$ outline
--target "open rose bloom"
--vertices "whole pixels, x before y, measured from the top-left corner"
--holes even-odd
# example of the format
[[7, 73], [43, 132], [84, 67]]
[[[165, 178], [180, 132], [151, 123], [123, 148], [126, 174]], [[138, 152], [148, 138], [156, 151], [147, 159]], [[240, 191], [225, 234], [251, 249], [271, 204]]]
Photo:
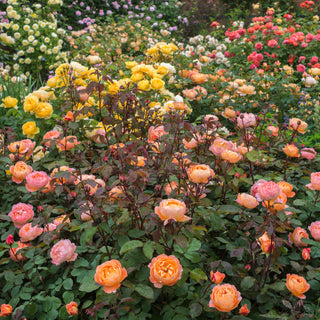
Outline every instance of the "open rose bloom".
[[286, 286], [291, 293], [297, 297], [301, 299], [305, 299], [307, 297], [303, 294], [306, 292], [310, 289], [310, 286], [303, 277], [299, 276], [295, 274], [287, 274], [287, 279]]
[[212, 179], [215, 175], [214, 171], [210, 168], [210, 166], [203, 164], [200, 164], [196, 165], [190, 165], [188, 169], [187, 170], [188, 177], [190, 181], [199, 184], [197, 183], [202, 183], [207, 184], [209, 181], [209, 179]]
[[220, 311], [223, 312], [229, 312], [237, 307], [242, 299], [240, 292], [238, 291], [237, 290], [235, 286], [230, 284], [225, 284], [221, 285], [222, 284], [215, 286], [212, 290], [210, 297], [209, 307], [215, 308]]
[[12, 180], [16, 183], [20, 184], [28, 175], [30, 173], [33, 171], [32, 167], [28, 165], [24, 162], [22, 161], [18, 161], [14, 166], [10, 166], [10, 172], [12, 175]]
[[187, 211], [186, 204], [182, 201], [174, 199], [168, 199], [166, 200], [162, 200], [157, 208], [156, 206], [155, 208], [155, 212], [164, 223], [165, 225], [171, 218], [175, 221], [183, 222], [185, 221], [189, 221], [191, 218], [185, 215]]
[[122, 281], [127, 277], [127, 273], [126, 269], [122, 267], [121, 263], [117, 260], [111, 260], [97, 266], [96, 271], [94, 278], [94, 280], [98, 283], [103, 286], [104, 291], [107, 293], [111, 293], [116, 292], [116, 291], [120, 286]]
[[20, 240], [23, 242], [26, 242], [31, 241], [38, 237], [38, 236], [42, 234], [43, 230], [43, 228], [39, 228], [38, 226], [33, 226], [32, 228], [32, 223], [28, 223], [23, 226], [22, 227], [19, 231]]
[[50, 252], [50, 256], [52, 260], [52, 263], [56, 265], [60, 265], [61, 263], [66, 262], [75, 261], [77, 257], [78, 253], [75, 253], [76, 247], [74, 243], [73, 243], [68, 239], [66, 240], [61, 240], [55, 244], [52, 248]]
[[12, 209], [8, 215], [12, 220], [16, 228], [20, 228], [35, 216], [34, 215], [33, 206], [28, 204], [22, 203], [20, 201], [20, 203], [13, 205]]
[[311, 173], [311, 183], [306, 185], [306, 187], [307, 187], [311, 190], [316, 190], [320, 191], [320, 172], [315, 172]]
[[148, 266], [150, 270], [150, 280], [156, 288], [162, 288], [163, 285], [169, 286], [173, 286], [177, 281], [181, 279], [182, 272], [183, 270], [181, 265], [178, 259], [173, 255], [168, 256], [164, 254], [162, 254], [152, 259], [151, 263]]
[[40, 171], [33, 171], [33, 172], [29, 174], [26, 178], [26, 189], [30, 192], [34, 192], [39, 190], [46, 186], [50, 179], [46, 172]]

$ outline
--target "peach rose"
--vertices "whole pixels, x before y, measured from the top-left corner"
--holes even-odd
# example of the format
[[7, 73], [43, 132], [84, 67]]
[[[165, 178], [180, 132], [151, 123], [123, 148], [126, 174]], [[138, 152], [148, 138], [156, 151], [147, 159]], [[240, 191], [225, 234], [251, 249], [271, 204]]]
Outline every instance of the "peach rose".
[[150, 270], [150, 276], [149, 278], [156, 288], [162, 288], [163, 285], [169, 286], [173, 286], [177, 281], [181, 279], [181, 274], [182, 276], [183, 269], [178, 259], [173, 255], [168, 256], [164, 254], [162, 254], [152, 259], [151, 263], [148, 266]]
[[293, 186], [289, 183], [284, 181], [281, 181], [277, 183], [281, 189], [286, 195], [286, 196], [290, 198], [295, 196], [295, 192], [291, 191], [293, 190]]
[[54, 141], [60, 138], [61, 134], [61, 132], [56, 130], [54, 130], [47, 132], [43, 137], [43, 141], [45, 141], [45, 145], [46, 147], [50, 147], [51, 141]]
[[242, 159], [242, 155], [237, 152], [232, 151], [228, 150], [224, 150], [223, 152], [222, 150], [221, 157], [222, 159], [230, 163], [236, 163]]
[[52, 248], [50, 252], [50, 256], [52, 260], [52, 264], [59, 265], [64, 262], [68, 261], [68, 262], [77, 260], [76, 259], [78, 254], [76, 252], [75, 254], [76, 247], [77, 246], [68, 239], [63, 239], [56, 243]]
[[255, 183], [254, 184], [251, 188], [250, 192], [252, 196], [256, 197], [258, 201], [262, 201], [261, 200], [259, 197], [258, 190], [260, 186], [261, 185], [267, 182], [266, 180], [262, 179], [259, 180]]
[[53, 224], [57, 226], [63, 223], [70, 223], [70, 220], [67, 215], [63, 214], [65, 215], [61, 215], [53, 220]]
[[12, 315], [12, 306], [9, 304], [1, 304], [1, 308], [0, 317], [6, 317], [10, 315], [11, 313]]
[[164, 125], [156, 127], [152, 126], [151, 126], [148, 131], [148, 141], [149, 143], [153, 143], [157, 141], [161, 136], [168, 134], [164, 129]]
[[258, 244], [260, 245], [261, 249], [263, 252], [268, 254], [274, 250], [275, 244], [275, 243], [271, 241], [271, 239], [267, 233], [266, 231], [262, 236], [258, 238]]
[[250, 195], [245, 193], [240, 193], [242, 194], [238, 194], [237, 199], [235, 200], [238, 204], [247, 208], [248, 209], [252, 209], [256, 207], [259, 203], [256, 198]]
[[[66, 184], [73, 184], [76, 179], [76, 177], [72, 175], [73, 173], [75, 170], [74, 168], [70, 168], [67, 166], [62, 166], [58, 168], [56, 168], [54, 169], [51, 174], [51, 178], [55, 180], [55, 182], [59, 184], [59, 185]], [[67, 176], [66, 178], [62, 177], [61, 176], [56, 178], [56, 174], [59, 172], [65, 172], [65, 171], [69, 172], [71, 175]]]
[[301, 157], [308, 160], [313, 160], [317, 154], [317, 152], [312, 148], [305, 148], [301, 149]]
[[268, 182], [266, 182], [259, 185], [258, 189], [258, 193], [256, 197], [259, 200], [257, 196], [262, 200], [268, 201], [276, 199], [279, 195], [281, 191], [280, 187], [274, 182], [272, 181]]
[[310, 226], [308, 228], [311, 233], [312, 237], [317, 241], [320, 241], [320, 221], [315, 221], [317, 222], [312, 222]]
[[237, 118], [237, 123], [240, 128], [255, 127], [257, 123], [256, 122], [256, 117], [254, 114], [250, 113], [241, 113]]
[[245, 316], [247, 316], [250, 312], [250, 311], [247, 306], [247, 304], [243, 305], [239, 310], [239, 314]]
[[86, 87], [82, 86], [80, 86], [76, 88], [76, 90], [79, 96], [79, 100], [80, 102], [84, 102], [88, 100], [89, 98], [89, 93], [86, 92]]
[[206, 184], [210, 181], [208, 180], [211, 179], [215, 176], [215, 172], [207, 165], [203, 164], [198, 164], [200, 165], [190, 165], [190, 166], [187, 170], [187, 174], [190, 181], [196, 183], [202, 183]]
[[96, 272], [94, 278], [95, 281], [104, 287], [104, 291], [107, 293], [111, 293], [116, 292], [116, 291], [120, 286], [122, 281], [127, 277], [127, 273], [126, 269], [122, 267], [120, 262], [117, 260], [110, 260], [96, 267]]
[[206, 80], [207, 82], [207, 76], [204, 74], [196, 72], [192, 72], [189, 76], [190, 80], [198, 84], [201, 84], [205, 82]]
[[320, 191], [320, 172], [315, 172], [311, 173], [311, 183], [305, 186], [312, 190], [316, 190]]
[[34, 206], [23, 203], [20, 202], [20, 203], [13, 205], [12, 209], [8, 215], [12, 220], [16, 228], [20, 228], [35, 216], [34, 215], [33, 207]]
[[267, 128], [267, 130], [271, 131], [273, 137], [274, 136], [278, 136], [279, 127], [276, 127], [272, 125], [268, 125]]
[[130, 163], [131, 165], [139, 167], [144, 167], [146, 164], [147, 158], [142, 156], [137, 156], [137, 158], [132, 160]]
[[309, 239], [309, 236], [306, 230], [300, 227], [298, 227], [292, 232], [294, 233], [289, 233], [289, 241], [290, 243], [294, 243], [297, 247], [305, 247], [308, 245], [302, 241], [302, 237], [303, 238]]
[[188, 141], [185, 139], [183, 139], [183, 142], [185, 149], [190, 149], [188, 150], [195, 148], [199, 143], [199, 141], [193, 138], [192, 139]]
[[198, 93], [196, 90], [192, 89], [186, 89], [182, 91], [183, 95], [191, 101], [193, 101], [196, 97]]
[[291, 144], [288, 144], [282, 149], [285, 154], [290, 157], [298, 157], [300, 156], [299, 151], [299, 150], [295, 145]]
[[66, 305], [66, 309], [69, 315], [72, 316], [77, 315], [78, 313], [78, 305], [75, 301], [71, 301], [70, 303]]
[[182, 201], [174, 199], [167, 199], [161, 201], [158, 207], [155, 207], [155, 212], [159, 217], [162, 221], [163, 220], [165, 225], [168, 223], [169, 219], [172, 219], [180, 222], [189, 221], [191, 218], [185, 215], [187, 211], [186, 204]]
[[123, 193], [123, 189], [121, 187], [117, 186], [113, 188], [109, 191], [109, 199], [111, 202], [115, 202], [114, 201], [119, 199], [121, 195], [125, 194]]
[[224, 280], [225, 276], [225, 274], [223, 273], [218, 272], [220, 271], [216, 271], [215, 273], [212, 271], [210, 271], [210, 277], [211, 281], [217, 285], [218, 285]]
[[220, 157], [222, 152], [226, 150], [234, 151], [235, 148], [233, 143], [230, 141], [225, 140], [221, 138], [216, 138], [213, 143], [209, 148], [210, 151], [217, 156]]
[[32, 167], [28, 165], [24, 162], [22, 161], [18, 161], [14, 166], [10, 166], [10, 171], [12, 175], [12, 180], [17, 183], [19, 184], [25, 179], [27, 175], [33, 171]]
[[20, 159], [23, 157], [25, 157], [26, 161], [32, 154], [36, 143], [31, 141], [30, 139], [26, 139], [24, 140], [18, 141], [11, 143], [8, 147], [8, 148], [10, 152], [14, 153], [14, 155], [11, 155], [10, 153], [10, 158], [13, 160]]
[[[177, 191], [178, 183], [175, 181], [171, 181], [171, 182], [167, 184], [164, 188], [164, 190], [167, 196], [169, 196], [173, 191]], [[182, 193], [182, 190], [180, 190], [180, 193]]]
[[286, 205], [287, 201], [287, 197], [285, 193], [281, 191], [280, 195], [274, 200], [268, 201], [268, 203], [263, 202], [263, 206], [268, 208], [270, 212], [274, 213], [280, 211], [282, 211], [288, 206]]
[[77, 141], [77, 137], [75, 136], [68, 136], [60, 140], [57, 140], [56, 143], [56, 147], [58, 148], [59, 152], [64, 151], [70, 150], [71, 149], [77, 146], [77, 145], [81, 143]]
[[236, 118], [236, 113], [232, 107], [227, 107], [222, 113], [222, 115], [223, 117], [228, 119], [232, 119]]
[[18, 253], [19, 250], [25, 248], [27, 248], [31, 246], [31, 243], [23, 243], [19, 241], [17, 242], [18, 246], [17, 248], [13, 248], [11, 247], [9, 252], [11, 259], [17, 262], [17, 261], [21, 261], [26, 259], [26, 258], [22, 253]]
[[302, 258], [305, 260], [310, 260], [311, 256], [310, 258], [310, 253], [311, 249], [309, 248], [304, 248], [302, 251]]
[[26, 189], [30, 192], [34, 192], [39, 190], [46, 186], [50, 179], [46, 173], [42, 171], [33, 171], [33, 172], [29, 174], [26, 178], [26, 186], [25, 184]]
[[38, 237], [38, 236], [42, 234], [43, 230], [43, 228], [40, 228], [36, 225], [32, 227], [32, 223], [28, 223], [24, 225], [23, 225], [19, 231], [19, 234], [21, 242], [26, 242], [31, 241]]
[[240, 292], [238, 291], [234, 285], [226, 284], [220, 285], [222, 284], [215, 286], [212, 290], [210, 297], [209, 307], [215, 308], [220, 311], [223, 312], [229, 312], [237, 307], [242, 299]]
[[307, 129], [308, 125], [307, 123], [297, 118], [293, 118], [289, 120], [289, 129], [292, 130], [296, 130], [300, 133], [304, 134], [306, 129]]
[[307, 297], [303, 294], [306, 292], [310, 289], [310, 286], [303, 277], [299, 276], [295, 274], [287, 274], [287, 278], [286, 285], [287, 289], [295, 296], [301, 299], [305, 299]]

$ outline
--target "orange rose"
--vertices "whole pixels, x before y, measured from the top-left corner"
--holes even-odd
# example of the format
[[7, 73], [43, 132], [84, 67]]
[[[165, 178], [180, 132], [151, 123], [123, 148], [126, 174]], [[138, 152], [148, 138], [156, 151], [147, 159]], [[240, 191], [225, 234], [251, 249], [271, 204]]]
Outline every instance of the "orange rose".
[[68, 136], [60, 140], [58, 140], [56, 141], [56, 145], [59, 151], [59, 152], [69, 150], [77, 146], [77, 145], [81, 143], [77, 141], [77, 137], [75, 136]]
[[223, 273], [218, 272], [220, 271], [216, 271], [215, 273], [212, 271], [210, 271], [210, 277], [211, 281], [217, 285], [218, 285], [224, 280], [225, 276], [225, 274]]
[[75, 301], [71, 301], [70, 303], [66, 305], [66, 309], [69, 315], [72, 316], [77, 315], [78, 313], [78, 305]]
[[247, 316], [250, 312], [251, 311], [247, 308], [247, 304], [244, 305], [240, 308], [239, 313], [240, 315]]
[[188, 220], [192, 219], [184, 214], [188, 211], [187, 210], [185, 203], [182, 201], [174, 199], [169, 199], [165, 200], [162, 200], [157, 208], [156, 206], [155, 208], [155, 212], [159, 217], [162, 221], [163, 220], [165, 225], [168, 223], [169, 219], [172, 219], [179, 222], [190, 221]]
[[190, 80], [198, 84], [201, 84], [205, 82], [206, 80], [207, 82], [207, 76], [204, 74], [196, 72], [192, 72], [189, 76]]
[[146, 165], [147, 158], [146, 158], [142, 156], [136, 156], [138, 157], [130, 162], [130, 163], [132, 166], [143, 167]]
[[123, 189], [121, 187], [117, 186], [113, 188], [109, 191], [109, 199], [112, 203], [113, 202], [118, 199], [119, 199], [120, 194], [121, 195], [123, 195]]
[[236, 113], [233, 109], [232, 107], [227, 107], [224, 111], [223, 113], [222, 111], [222, 115], [224, 118], [231, 119], [236, 118]]
[[30, 139], [26, 139], [24, 140], [18, 141], [11, 143], [8, 147], [8, 148], [10, 151], [11, 152], [15, 154], [16, 155], [11, 155], [10, 153], [10, 158], [15, 161], [17, 157], [18, 159], [22, 159], [20, 158], [25, 157], [25, 159], [29, 159], [29, 158], [32, 154], [36, 143], [31, 141]]
[[294, 243], [297, 247], [305, 247], [308, 245], [302, 241], [302, 237], [303, 238], [309, 239], [309, 236], [306, 230], [300, 227], [295, 228], [295, 229], [293, 233], [289, 233], [289, 241], [290, 243]]
[[238, 153], [233, 151], [227, 150], [223, 150], [221, 154], [222, 159], [230, 163], [236, 163], [242, 159], [242, 156]]
[[210, 151], [217, 156], [220, 157], [222, 152], [226, 150], [230, 150], [232, 151], [235, 149], [234, 144], [230, 141], [225, 140], [221, 138], [216, 138], [213, 143], [209, 148]]
[[242, 298], [239, 291], [237, 291], [236, 287], [232, 285], [228, 284], [226, 284], [220, 285], [222, 284], [215, 286], [212, 290], [210, 297], [209, 307], [215, 308], [222, 312], [228, 312], [236, 308], [239, 304], [242, 299]]
[[305, 260], [310, 260], [311, 256], [310, 258], [310, 253], [311, 249], [309, 248], [304, 248], [302, 252], [302, 258]]
[[203, 164], [198, 164], [200, 165], [191, 165], [187, 170], [188, 177], [191, 182], [198, 183], [205, 183], [205, 184], [209, 182], [209, 179], [213, 178], [215, 175], [214, 171], [207, 165]]
[[272, 125], [268, 125], [270, 126], [267, 126], [267, 130], [271, 131], [273, 137], [274, 136], [278, 136], [279, 127], [276, 127]]
[[162, 288], [163, 285], [169, 286], [173, 286], [181, 277], [183, 270], [181, 265], [178, 259], [173, 255], [168, 256], [164, 254], [162, 254], [152, 259], [151, 263], [148, 266], [150, 270], [150, 280], [156, 288]]
[[116, 292], [116, 290], [120, 287], [121, 283], [127, 276], [127, 272], [125, 268], [122, 268], [121, 263], [117, 260], [111, 260], [97, 266], [96, 271], [94, 278], [95, 281], [103, 286], [106, 293], [111, 293]]
[[263, 252], [268, 254], [273, 251], [274, 247], [275, 247], [275, 243], [270, 241], [272, 240], [271, 239], [267, 233], [266, 231], [259, 239], [258, 237], [258, 244], [260, 245], [261, 249]]
[[298, 157], [300, 156], [299, 151], [299, 150], [295, 145], [291, 144], [288, 144], [282, 149], [285, 154], [290, 157]]
[[38, 236], [42, 234], [43, 230], [43, 228], [39, 228], [37, 225], [33, 226], [32, 227], [32, 223], [27, 223], [20, 228], [19, 233], [20, 238], [21, 242], [26, 242], [31, 241], [38, 237]]
[[259, 203], [256, 198], [250, 195], [245, 193], [240, 193], [242, 194], [238, 194], [238, 196], [236, 200], [235, 200], [238, 204], [247, 208], [248, 209], [252, 209], [256, 207]]
[[33, 171], [32, 167], [28, 165], [24, 162], [22, 161], [18, 161], [14, 166], [10, 166], [10, 172], [12, 175], [12, 180], [17, 183], [19, 184], [25, 179], [27, 175]]
[[1, 310], [0, 317], [6, 317], [10, 315], [11, 313], [12, 315], [12, 306], [9, 304], [2, 304], [1, 306]]
[[306, 129], [307, 129], [308, 125], [307, 123], [297, 118], [293, 118], [289, 120], [289, 129], [292, 130], [296, 130], [300, 133], [304, 134]]
[[286, 286], [291, 293], [297, 297], [301, 299], [305, 299], [306, 297], [303, 293], [307, 292], [310, 288], [310, 286], [303, 277], [299, 276], [295, 274], [287, 274], [287, 279]]
[[61, 133], [60, 131], [53, 130], [48, 132], [43, 136], [43, 141], [45, 141], [45, 146], [49, 148], [50, 146], [51, 139], [52, 140], [54, 141], [60, 137]]
[[295, 196], [295, 192], [292, 192], [293, 188], [293, 187], [290, 183], [283, 181], [281, 181], [277, 183], [281, 189], [286, 195], [286, 196], [290, 198]]
[[21, 261], [26, 259], [27, 258], [20, 253], [17, 252], [21, 249], [26, 248], [31, 246], [31, 243], [23, 243], [19, 241], [17, 242], [18, 246], [17, 248], [10, 248], [10, 249], [9, 253], [12, 260], [17, 261]]

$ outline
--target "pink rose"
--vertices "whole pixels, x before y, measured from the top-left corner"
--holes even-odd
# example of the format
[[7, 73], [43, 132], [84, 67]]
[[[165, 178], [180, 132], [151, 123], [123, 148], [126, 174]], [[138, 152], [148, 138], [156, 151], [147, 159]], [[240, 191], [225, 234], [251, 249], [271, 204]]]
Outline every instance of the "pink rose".
[[35, 171], [31, 173], [26, 177], [26, 189], [30, 192], [34, 192], [39, 190], [46, 186], [50, 179], [46, 173], [42, 171]]
[[311, 183], [307, 185], [306, 185], [309, 189], [313, 190], [317, 190], [320, 191], [320, 172], [315, 172], [311, 173]]
[[318, 221], [311, 223], [311, 224], [308, 228], [311, 233], [312, 237], [317, 241], [320, 241], [320, 221]]
[[34, 240], [37, 237], [42, 234], [43, 230], [43, 228], [39, 228], [37, 225], [32, 227], [32, 223], [27, 223], [19, 230], [19, 234], [21, 242], [26, 242]]
[[252, 113], [241, 113], [237, 118], [237, 123], [240, 128], [252, 127], [256, 126], [256, 116]]
[[216, 138], [213, 143], [209, 148], [210, 151], [217, 156], [220, 157], [222, 152], [226, 150], [234, 151], [235, 149], [235, 148], [234, 144], [230, 141], [225, 140], [221, 138]]
[[52, 263], [56, 265], [60, 265], [62, 263], [66, 261], [74, 261], [77, 257], [77, 253], [75, 253], [76, 248], [75, 244], [68, 239], [64, 240], [61, 240], [55, 244], [52, 248], [50, 254], [51, 259], [52, 257]]
[[43, 137], [43, 141], [45, 141], [45, 145], [46, 147], [50, 147], [51, 140], [54, 141], [58, 139], [61, 135], [61, 132], [59, 131], [54, 130], [47, 132]]
[[251, 188], [251, 191], [250, 192], [252, 196], [256, 197], [258, 201], [260, 201], [263, 199], [258, 198], [258, 189], [260, 186], [261, 185], [267, 182], [266, 180], [262, 179], [258, 180]]
[[167, 134], [168, 133], [164, 130], [164, 126], [159, 126], [157, 127], [151, 126], [148, 131], [148, 141], [149, 143], [153, 143], [157, 141], [160, 137]]
[[305, 70], [306, 69], [304, 65], [300, 64], [297, 66], [297, 70], [299, 73], [303, 73]]
[[267, 182], [260, 184], [260, 186], [258, 188], [258, 195], [257, 195], [260, 199], [268, 201], [276, 199], [280, 194], [281, 190], [281, 189], [279, 186], [279, 185], [272, 181], [268, 182]]
[[20, 228], [35, 216], [34, 215], [33, 207], [34, 206], [23, 203], [20, 203], [13, 205], [11, 212], [8, 214], [14, 224], [16, 228]]
[[305, 159], [312, 160], [314, 159], [317, 153], [313, 148], [305, 148], [301, 149], [301, 157]]

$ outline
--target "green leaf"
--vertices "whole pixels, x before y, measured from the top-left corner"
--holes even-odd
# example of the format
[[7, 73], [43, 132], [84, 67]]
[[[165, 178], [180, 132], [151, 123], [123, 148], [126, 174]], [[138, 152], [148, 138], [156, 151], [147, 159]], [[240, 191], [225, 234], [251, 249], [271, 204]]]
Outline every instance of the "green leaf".
[[207, 276], [204, 271], [199, 268], [197, 268], [190, 271], [190, 277], [194, 280], [198, 282], [200, 282], [200, 280], [206, 280], [208, 279]]
[[202, 308], [201, 304], [197, 303], [192, 303], [189, 308], [191, 318], [195, 318], [199, 316], [202, 312]]
[[92, 270], [87, 272], [88, 274], [81, 280], [81, 284], [79, 288], [79, 291], [87, 292], [91, 292], [96, 290], [101, 286], [95, 282], [94, 279], [95, 270]]
[[132, 240], [127, 242], [122, 246], [120, 250], [120, 254], [123, 254], [129, 251], [143, 246], [143, 242], [139, 240]]
[[251, 288], [254, 284], [256, 280], [255, 279], [255, 278], [248, 276], [244, 278], [241, 282], [241, 287], [242, 289], [247, 290]]
[[153, 253], [155, 249], [155, 243], [151, 241], [147, 241], [144, 245], [143, 248], [143, 252], [146, 257], [151, 260], [153, 257]]
[[151, 287], [148, 286], [143, 284], [139, 284], [135, 286], [135, 291], [139, 293], [139, 294], [147, 299], [153, 299], [154, 297], [154, 293]]
[[66, 279], [65, 279], [62, 284], [65, 289], [67, 290], [71, 290], [73, 285], [73, 280], [70, 278]]

